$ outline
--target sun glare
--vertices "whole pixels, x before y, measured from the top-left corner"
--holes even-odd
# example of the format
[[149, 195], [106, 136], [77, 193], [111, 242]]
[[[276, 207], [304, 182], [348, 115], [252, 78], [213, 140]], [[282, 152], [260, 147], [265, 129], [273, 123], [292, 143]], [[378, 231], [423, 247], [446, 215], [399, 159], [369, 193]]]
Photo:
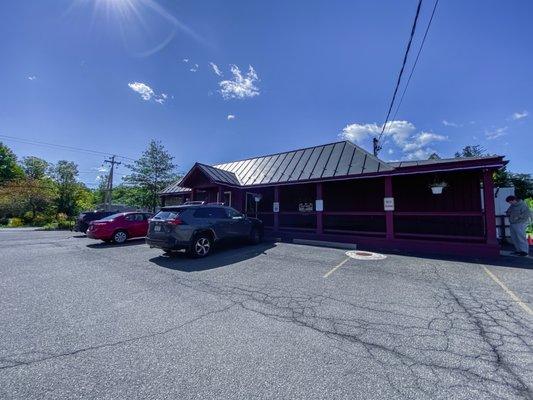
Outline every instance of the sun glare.
[[113, 29], [117, 29], [127, 49], [134, 55], [142, 57], [150, 55], [162, 49], [169, 44], [179, 31], [191, 37], [202, 44], [207, 43], [191, 29], [180, 21], [171, 13], [163, 7], [155, 0], [76, 0], [70, 8], [77, 6], [92, 7], [92, 14], [91, 27], [95, 28], [103, 21]]

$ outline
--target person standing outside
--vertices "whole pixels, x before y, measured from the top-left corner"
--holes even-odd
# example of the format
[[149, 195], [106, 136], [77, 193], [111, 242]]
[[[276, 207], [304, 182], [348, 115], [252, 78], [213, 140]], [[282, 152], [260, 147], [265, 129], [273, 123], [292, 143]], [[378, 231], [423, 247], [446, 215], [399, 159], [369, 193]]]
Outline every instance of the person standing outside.
[[511, 239], [516, 250], [513, 254], [521, 256], [529, 256], [529, 245], [526, 238], [526, 229], [531, 217], [531, 213], [527, 204], [522, 200], [514, 196], [508, 196], [506, 200], [510, 205], [505, 215], [509, 216]]

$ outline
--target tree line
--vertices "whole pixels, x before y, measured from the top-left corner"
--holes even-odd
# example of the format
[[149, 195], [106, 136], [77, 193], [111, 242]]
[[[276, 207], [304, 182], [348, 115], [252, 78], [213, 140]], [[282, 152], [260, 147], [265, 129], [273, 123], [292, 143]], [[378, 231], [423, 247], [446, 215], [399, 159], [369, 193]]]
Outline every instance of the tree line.
[[[35, 156], [24, 157], [19, 160], [13, 151], [0, 141], [0, 225], [28, 225], [57, 227], [68, 226], [71, 220], [82, 211], [92, 210], [104, 203], [107, 175], [101, 176], [99, 188], [91, 189], [78, 180], [79, 171], [77, 163], [63, 159], [54, 164]], [[160, 142], [152, 140], [139, 158], [126, 166], [131, 172], [122, 178], [122, 182], [112, 189], [113, 204], [122, 204], [133, 207], [154, 210], [159, 206], [159, 192], [179, 178], [173, 158]], [[529, 174], [518, 174], [510, 172], [505, 167], [494, 174], [495, 186], [502, 187], [514, 186], [516, 195], [524, 199], [533, 198], [533, 182]], [[475, 157], [488, 155], [480, 145], [465, 147], [454, 155], [457, 157]], [[432, 157], [438, 157], [435, 153]]]
[[[72, 224], [72, 220], [81, 212], [94, 209], [104, 202], [107, 176], [101, 176], [99, 188], [91, 189], [78, 179], [79, 173], [78, 166], [74, 161], [61, 160], [54, 164], [36, 156], [29, 156], [19, 159], [9, 147], [0, 142], [0, 225], [20, 226], [26, 225], [66, 228]], [[112, 189], [113, 204], [124, 204], [131, 207], [155, 210], [159, 204], [159, 192], [178, 178], [173, 158], [160, 142], [152, 140], [140, 158], [127, 165], [130, 173], [122, 178], [122, 182]]]

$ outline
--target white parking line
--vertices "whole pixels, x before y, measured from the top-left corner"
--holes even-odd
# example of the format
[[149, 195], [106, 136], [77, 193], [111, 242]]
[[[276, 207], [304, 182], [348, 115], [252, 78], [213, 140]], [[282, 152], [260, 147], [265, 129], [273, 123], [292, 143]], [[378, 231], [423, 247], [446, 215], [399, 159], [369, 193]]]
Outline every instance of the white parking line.
[[339, 263], [339, 264], [334, 267], [324, 275], [324, 278], [326, 278], [330, 275], [347, 262], [350, 258], [349, 257], [347, 258]]
[[486, 267], [484, 265], [483, 267], [485, 271], [489, 276], [493, 280], [516, 302], [522, 308], [530, 315], [533, 315], [533, 312], [530, 307], [526, 304], [513, 292], [495, 275]]

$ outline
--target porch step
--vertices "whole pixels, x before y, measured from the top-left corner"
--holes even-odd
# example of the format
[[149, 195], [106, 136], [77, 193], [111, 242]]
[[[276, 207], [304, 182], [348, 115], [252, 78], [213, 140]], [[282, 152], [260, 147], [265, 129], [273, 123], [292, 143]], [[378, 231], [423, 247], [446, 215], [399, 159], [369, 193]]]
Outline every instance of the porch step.
[[347, 243], [327, 241], [318, 240], [300, 239], [293, 239], [293, 243], [296, 244], [319, 246], [332, 248], [347, 249], [356, 250], [358, 246], [354, 243]]

